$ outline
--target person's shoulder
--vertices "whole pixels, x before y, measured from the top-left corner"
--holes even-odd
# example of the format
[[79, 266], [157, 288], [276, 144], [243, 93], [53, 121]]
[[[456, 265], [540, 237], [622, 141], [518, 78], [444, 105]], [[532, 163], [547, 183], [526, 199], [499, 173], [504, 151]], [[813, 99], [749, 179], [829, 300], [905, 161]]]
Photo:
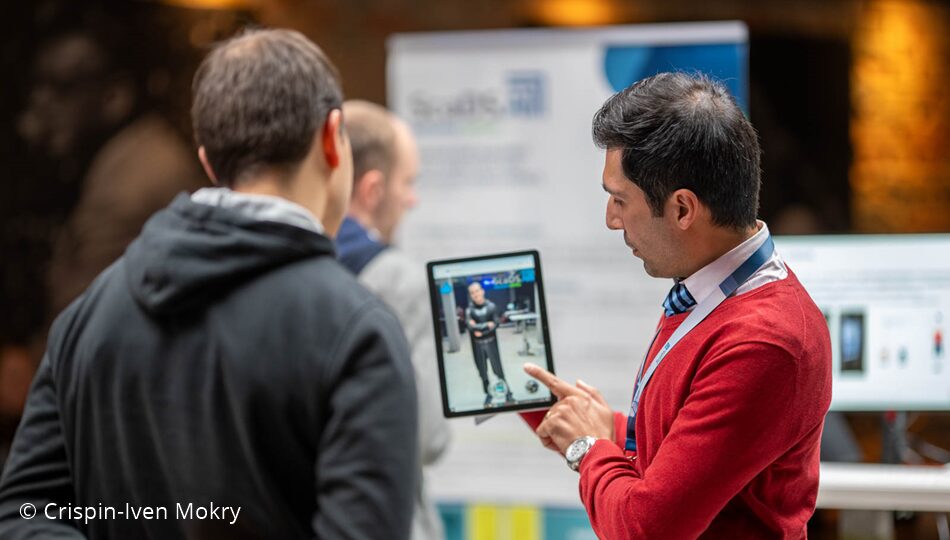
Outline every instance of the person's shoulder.
[[378, 254], [363, 270], [360, 274], [360, 280], [374, 282], [379, 280], [394, 281], [399, 283], [426, 284], [425, 265], [396, 247], [389, 247]]
[[720, 325], [722, 335], [745, 341], [765, 343], [777, 346], [797, 356], [801, 351], [811, 349], [815, 340], [827, 340], [827, 326], [823, 315], [792, 272], [786, 278], [769, 283], [739, 296], [728, 299], [729, 303], [722, 311]]
[[[89, 182], [99, 185], [105, 182], [110, 190], [117, 190], [122, 195], [129, 197], [142, 197], [159, 194], [165, 199], [182, 190], [191, 190], [208, 185], [187, 144], [169, 123], [156, 114], [150, 113], [136, 119], [112, 137], [96, 156], [90, 167], [88, 176]], [[114, 182], [115, 178], [121, 178], [123, 182]]]
[[358, 312], [382, 303], [379, 299], [358, 282], [356, 278], [329, 253], [302, 259], [279, 266], [238, 284], [226, 294], [210, 299], [206, 308], [214, 311], [216, 316], [243, 321], [260, 321], [265, 332], [279, 332], [282, 326], [264, 322], [273, 321], [275, 317], [292, 320], [301, 327], [326, 329], [326, 331], [312, 332], [310, 337], [323, 343], [328, 342], [336, 332], [342, 331]]
[[116, 322], [126, 320], [129, 311], [134, 306], [127, 292], [125, 272], [120, 259], [99, 274], [85, 290], [59, 313], [52, 322], [47, 338], [47, 353], [55, 372], [62, 359], [70, 359], [72, 351], [80, 339], [87, 339], [91, 327], [96, 337], [105, 339], [109, 334], [98, 332], [99, 320], [114, 314], [112, 320]]
[[[360, 283], [355, 276], [332, 256], [324, 255], [305, 259], [283, 266], [250, 283], [242, 290], [234, 292], [242, 299], [230, 307], [239, 307], [228, 316], [267, 320], [279, 317], [293, 320], [298, 327], [310, 329], [307, 339], [330, 349], [344, 337], [377, 333], [389, 335], [402, 334], [401, 327], [391, 309], [378, 297]], [[260, 306], [252, 313], [247, 313], [247, 306]], [[268, 325], [274, 332], [279, 331], [280, 325]]]
[[338, 261], [330, 256], [319, 256], [301, 260], [278, 269], [268, 276], [268, 285], [280, 289], [291, 297], [304, 302], [317, 302], [321, 304], [328, 302], [357, 305], [378, 300], [357, 278]]
[[390, 247], [380, 253], [365, 267], [359, 275], [359, 280], [373, 292], [380, 295], [391, 304], [395, 305], [403, 301], [410, 301], [414, 299], [428, 299], [428, 285], [424, 265], [398, 248]]
[[805, 326], [812, 326], [819, 323], [824, 325], [825, 321], [821, 311], [792, 270], [788, 267], [788, 274], [786, 278], [772, 283], [772, 287], [766, 290], [761, 299], [762, 310], [773, 313], [778, 321], [783, 321], [789, 324], [799, 324]]
[[[774, 323], [786, 320], [795, 320], [795, 315], [799, 315], [804, 312], [817, 309], [807, 292], [790, 270], [787, 276], [764, 284], [752, 290], [729, 298], [723, 303], [724, 311], [739, 312], [743, 318], [762, 319], [764, 325], [768, 319]], [[746, 323], [752, 322], [747, 319]]]
[[414, 258], [401, 249], [396, 246], [389, 246], [377, 255], [367, 266], [364, 272], [378, 266], [391, 271], [396, 270], [403, 271], [410, 270], [408, 271], [418, 270], [422, 265]]

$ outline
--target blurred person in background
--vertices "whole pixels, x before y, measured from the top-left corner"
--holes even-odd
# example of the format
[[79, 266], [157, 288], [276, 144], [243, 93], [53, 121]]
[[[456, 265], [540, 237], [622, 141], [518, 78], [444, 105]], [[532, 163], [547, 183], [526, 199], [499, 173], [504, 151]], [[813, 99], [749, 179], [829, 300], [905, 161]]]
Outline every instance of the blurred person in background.
[[121, 255], [151, 214], [168, 204], [175, 194], [208, 185], [195, 155], [183, 138], [160, 113], [162, 86], [167, 86], [169, 74], [160, 64], [177, 62], [156, 53], [161, 47], [145, 32], [144, 15], [138, 9], [113, 7], [107, 15], [102, 7], [47, 1], [35, 6], [38, 40], [25, 81], [24, 106], [12, 119], [11, 128], [24, 144], [21, 167], [29, 181], [29, 189], [44, 194], [26, 199], [26, 219], [19, 217], [18, 232], [9, 232], [18, 247], [22, 269], [6, 268], [8, 274], [39, 273], [45, 277], [14, 275], [15, 282], [31, 284], [27, 290], [5, 291], [16, 303], [11, 319], [35, 318], [14, 341], [0, 344], [0, 471], [22, 411], [29, 384], [44, 349], [47, 328], [55, 316], [87, 287], [91, 280]]
[[416, 204], [414, 183], [419, 167], [418, 149], [408, 126], [383, 107], [366, 101], [351, 100], [344, 103], [343, 112], [353, 152], [354, 174], [353, 190], [349, 209], [336, 240], [340, 261], [359, 278], [360, 282], [386, 302], [397, 315], [409, 340], [418, 396], [420, 461], [420, 482], [416, 491], [412, 535], [413, 540], [432, 540], [444, 537], [441, 519], [425, 488], [425, 468], [433, 464], [444, 454], [449, 442], [448, 424], [443, 415], [427, 284], [419, 264], [392, 245], [396, 230], [406, 212]]
[[[317, 46], [296, 31], [250, 31], [221, 44], [208, 55], [195, 76], [192, 116], [199, 157], [208, 177], [219, 186], [181, 195], [151, 219], [123, 256], [98, 277], [55, 321], [0, 483], [0, 538], [235, 538], [336, 538], [401, 539], [409, 536], [416, 479], [416, 397], [408, 347], [396, 317], [335, 260], [332, 240], [343, 218], [352, 186], [352, 156], [341, 113], [342, 95], [337, 70]], [[155, 520], [100, 514], [88, 519], [88, 509], [128, 509], [152, 509]], [[180, 506], [204, 507], [208, 516], [181, 514]], [[35, 518], [21, 518], [24, 505], [34, 505]]]
[[146, 87], [149, 74], [146, 66], [136, 65], [141, 47], [119, 22], [94, 11], [81, 27], [60, 29], [43, 42], [38, 49], [27, 106], [17, 123], [20, 134], [37, 152], [68, 167], [80, 169], [79, 199], [54, 244], [49, 274], [49, 314], [51, 320], [87, 287], [93, 278], [118, 258], [140, 231], [147, 218], [168, 204], [177, 192], [195, 190], [208, 184], [194, 155], [172, 126], [151, 108]]

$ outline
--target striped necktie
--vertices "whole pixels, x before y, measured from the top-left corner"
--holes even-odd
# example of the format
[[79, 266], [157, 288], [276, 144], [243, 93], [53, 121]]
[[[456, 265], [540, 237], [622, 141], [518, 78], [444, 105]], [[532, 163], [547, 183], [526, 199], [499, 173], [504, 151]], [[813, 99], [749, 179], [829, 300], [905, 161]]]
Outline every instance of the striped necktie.
[[677, 282], [670, 291], [663, 303], [666, 317], [678, 314], [684, 313], [692, 307], [696, 305], [696, 301], [689, 292], [683, 282]]

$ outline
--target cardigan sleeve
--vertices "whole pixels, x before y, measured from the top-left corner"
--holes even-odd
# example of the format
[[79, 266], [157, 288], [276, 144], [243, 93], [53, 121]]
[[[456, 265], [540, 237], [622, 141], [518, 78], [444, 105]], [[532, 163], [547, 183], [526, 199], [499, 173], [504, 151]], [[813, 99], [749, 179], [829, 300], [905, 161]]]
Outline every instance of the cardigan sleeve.
[[693, 380], [689, 395], [647, 470], [627, 457], [620, 446], [598, 441], [581, 463], [580, 494], [598, 538], [611, 540], [641, 538], [694, 538], [700, 535], [729, 501], [762, 470], [784, 453], [803, 435], [805, 423], [796, 411], [816, 405], [806, 402], [812, 394], [799, 391], [798, 365], [793, 354], [772, 343], [744, 342], [728, 348], [703, 362]]

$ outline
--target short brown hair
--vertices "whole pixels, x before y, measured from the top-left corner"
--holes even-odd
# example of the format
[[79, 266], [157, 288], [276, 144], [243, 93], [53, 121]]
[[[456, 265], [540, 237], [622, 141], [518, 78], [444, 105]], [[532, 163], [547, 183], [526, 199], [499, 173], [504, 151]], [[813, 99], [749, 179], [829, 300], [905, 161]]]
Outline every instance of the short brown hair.
[[396, 146], [397, 134], [394, 124], [396, 118], [384, 107], [367, 101], [357, 100], [347, 100], [342, 107], [353, 154], [354, 176], [354, 190], [358, 180], [370, 170], [379, 170], [388, 179], [397, 158]]
[[195, 139], [199, 146], [204, 146], [208, 161], [220, 184], [231, 185], [261, 166], [294, 167], [307, 155], [315, 135], [322, 127], [330, 111], [341, 107], [343, 98], [338, 71], [317, 45], [296, 31], [253, 29], [245, 31], [215, 47], [202, 62], [194, 77], [193, 88], [192, 121]]

